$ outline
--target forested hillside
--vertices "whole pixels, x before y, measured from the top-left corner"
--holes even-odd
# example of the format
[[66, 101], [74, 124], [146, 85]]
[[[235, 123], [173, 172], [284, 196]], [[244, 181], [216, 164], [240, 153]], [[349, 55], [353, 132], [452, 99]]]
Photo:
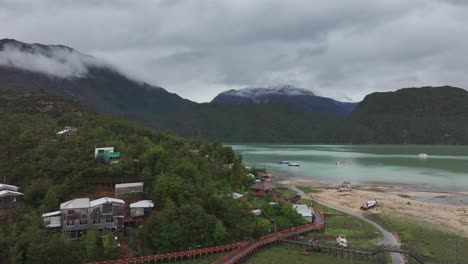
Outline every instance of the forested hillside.
[[178, 134], [188, 137], [199, 137], [226, 142], [294, 142], [319, 143], [328, 142], [332, 139], [330, 132], [336, 128], [344, 118], [332, 114], [314, 113], [295, 107], [283, 104], [257, 104], [235, 105], [213, 104], [198, 104], [181, 111], [166, 115], [164, 118], [155, 120], [154, 126], [170, 131], [177, 131]]
[[406, 88], [393, 92], [373, 93], [367, 96], [347, 119], [338, 132], [334, 142], [338, 142], [359, 144], [363, 143], [370, 144], [468, 144], [468, 92], [463, 89], [448, 86], [438, 87]]
[[[234, 191], [243, 192], [253, 179], [246, 176], [247, 172], [241, 164], [241, 159], [229, 148], [224, 147], [220, 144], [203, 141], [189, 140], [137, 126], [131, 123], [95, 113], [78, 103], [41, 93], [20, 93], [0, 89], [0, 176], [6, 176], [10, 184], [18, 185], [24, 193], [24, 205], [18, 208], [11, 217], [0, 225], [0, 259], [14, 263], [78, 263], [120, 257], [126, 249], [134, 255], [159, 253], [233, 242], [265, 234], [272, 225], [265, 219], [256, 217], [249, 211], [249, 203], [240, 203], [227, 195]], [[92, 178], [137, 177], [141, 175], [145, 185], [145, 197], [154, 200], [156, 209], [140, 228], [136, 228], [132, 233], [100, 234], [94, 231], [89, 232], [80, 240], [73, 241], [59, 233], [51, 234], [43, 227], [41, 214], [57, 210], [62, 202], [79, 197], [99, 198], [101, 187], [86, 182]], [[119, 163], [110, 167], [94, 157], [94, 147], [113, 146], [122, 154]], [[283, 217], [280, 226], [287, 227], [302, 223], [301, 217], [291, 211], [292, 207], [286, 204], [276, 212]], [[77, 139], [66, 139], [55, 134], [68, 124], [78, 128]], [[199, 155], [191, 154], [190, 149], [199, 149]], [[114, 239], [114, 235], [119, 237], [119, 246]]]

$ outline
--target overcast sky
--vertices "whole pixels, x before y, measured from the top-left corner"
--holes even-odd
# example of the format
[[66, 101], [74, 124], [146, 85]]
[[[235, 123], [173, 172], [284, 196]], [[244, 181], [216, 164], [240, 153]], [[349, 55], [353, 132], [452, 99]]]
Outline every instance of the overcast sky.
[[468, 81], [468, 3], [462, 0], [344, 0], [340, 1], [320, 0], [270, 0], [140, 0], [39, 0], [0, 0], [0, 38], [14, 38], [21, 41], [66, 45], [108, 61], [133, 78], [161, 86], [186, 98], [200, 102], [209, 101], [221, 91], [246, 87], [291, 84], [311, 90], [318, 94], [342, 100], [360, 101], [369, 92], [394, 90], [404, 87], [447, 84], [466, 88]]

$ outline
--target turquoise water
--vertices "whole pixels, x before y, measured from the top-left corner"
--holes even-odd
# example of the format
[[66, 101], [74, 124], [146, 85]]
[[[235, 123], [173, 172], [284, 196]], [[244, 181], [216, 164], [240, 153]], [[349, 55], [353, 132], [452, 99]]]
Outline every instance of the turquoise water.
[[[350, 181], [354, 184], [367, 184], [408, 185], [415, 188], [439, 191], [468, 191], [468, 146], [431, 146], [409, 145], [293, 145], [257, 144], [255, 145], [232, 145], [233, 149], [242, 155], [245, 163], [250, 166], [265, 167], [271, 170], [290, 174], [296, 178], [317, 180], [325, 184], [338, 184], [344, 181]], [[299, 163], [301, 167], [291, 167], [276, 163], [283, 160]], [[336, 162], [342, 160], [349, 162], [348, 166], [337, 166]], [[417, 156], [421, 153], [426, 153], [430, 156], [423, 160]]]

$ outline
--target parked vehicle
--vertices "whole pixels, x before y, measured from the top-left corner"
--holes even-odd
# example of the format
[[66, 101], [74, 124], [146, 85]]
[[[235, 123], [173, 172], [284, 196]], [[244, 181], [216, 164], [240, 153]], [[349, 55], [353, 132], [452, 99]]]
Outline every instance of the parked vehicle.
[[370, 200], [369, 200], [364, 203], [360, 208], [360, 209], [364, 210], [368, 210], [376, 206], [377, 206], [377, 201], [374, 199]]

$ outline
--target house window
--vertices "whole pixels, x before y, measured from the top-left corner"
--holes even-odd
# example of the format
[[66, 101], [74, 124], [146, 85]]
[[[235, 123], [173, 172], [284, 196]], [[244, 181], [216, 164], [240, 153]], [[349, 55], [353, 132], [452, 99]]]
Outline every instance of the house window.
[[96, 224], [100, 224], [101, 220], [100, 222], [100, 218], [93, 218], [93, 224], [98, 225]]
[[106, 203], [108, 204], [103, 204], [102, 207], [102, 213], [105, 214], [112, 214], [112, 204], [110, 203]]
[[87, 223], [87, 219], [80, 219], [80, 225], [87, 225], [88, 221]]
[[71, 227], [69, 226], [74, 226], [75, 224], [73, 220], [67, 220], [66, 225], [66, 226]]
[[113, 223], [113, 218], [111, 217], [107, 217], [106, 219], [106, 223]]
[[95, 207], [97, 208], [93, 208], [93, 212], [96, 213], [100, 212], [100, 207]]
[[75, 214], [75, 210], [68, 210], [67, 214], [70, 215], [74, 215]]

